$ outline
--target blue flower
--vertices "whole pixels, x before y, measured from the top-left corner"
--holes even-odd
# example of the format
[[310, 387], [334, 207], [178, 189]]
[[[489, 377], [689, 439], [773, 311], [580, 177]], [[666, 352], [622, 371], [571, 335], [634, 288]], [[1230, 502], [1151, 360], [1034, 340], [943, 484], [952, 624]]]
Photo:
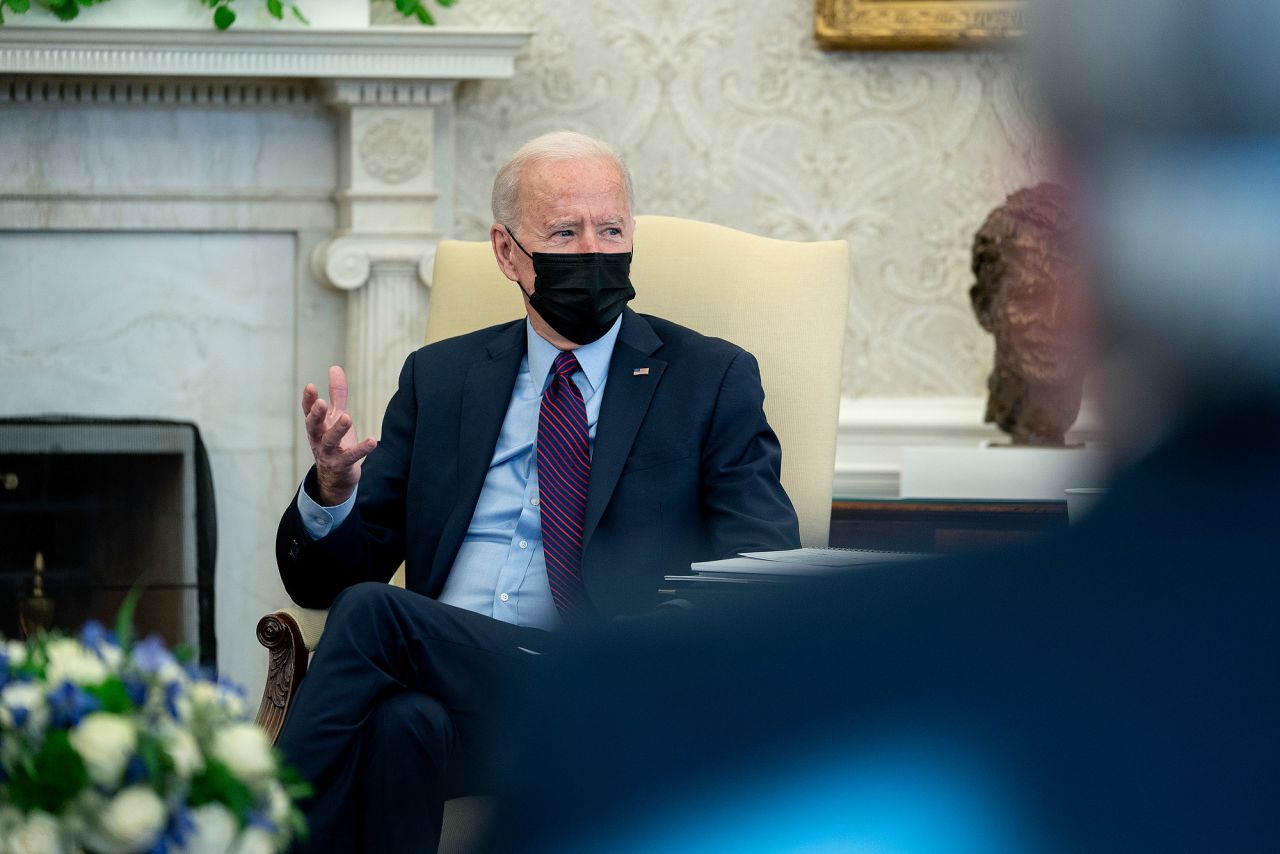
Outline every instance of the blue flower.
[[182, 849], [197, 829], [190, 810], [185, 806], [179, 806], [170, 814], [169, 821], [164, 832], [149, 854], [167, 854], [171, 846], [178, 849]]
[[220, 676], [217, 680], [217, 685], [220, 690], [225, 693], [230, 694], [242, 700], [247, 699], [246, 691], [241, 685], [226, 677]]
[[139, 755], [134, 754], [128, 762], [125, 769], [124, 780], [126, 785], [131, 785], [147, 781], [147, 769], [145, 764]]
[[133, 647], [132, 658], [134, 665], [143, 673], [155, 675], [165, 668], [176, 663], [174, 657], [166, 648], [161, 638], [155, 635], [151, 635]]
[[52, 725], [56, 727], [68, 729], [78, 724], [85, 715], [100, 709], [101, 705], [99, 701], [71, 682], [65, 682], [48, 694]]
[[184, 666], [190, 680], [195, 681], [216, 681], [216, 674], [213, 668], [208, 666], [203, 666], [193, 661]]
[[182, 687], [180, 683], [174, 682], [166, 685], [164, 703], [166, 710], [171, 717], [176, 720], [180, 720], [180, 713], [177, 705], [177, 701], [182, 692]]
[[80, 634], [80, 641], [86, 647], [96, 652], [101, 656], [102, 646], [118, 646], [118, 640], [115, 634], [106, 630], [102, 624], [96, 621], [90, 620], [83, 627]]
[[146, 683], [139, 679], [129, 676], [123, 676], [122, 680], [125, 690], [135, 708], [140, 708], [144, 706], [146, 702], [147, 692], [147, 687]]

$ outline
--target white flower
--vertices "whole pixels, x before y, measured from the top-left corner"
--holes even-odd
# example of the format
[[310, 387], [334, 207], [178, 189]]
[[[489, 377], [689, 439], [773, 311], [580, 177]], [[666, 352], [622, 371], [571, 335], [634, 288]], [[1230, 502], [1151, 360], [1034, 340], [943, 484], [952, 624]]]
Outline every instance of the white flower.
[[176, 773], [183, 779], [188, 779], [196, 772], [204, 768], [204, 758], [195, 739], [190, 732], [176, 725], [169, 725], [163, 730], [162, 735], [167, 753], [173, 761]]
[[103, 712], [94, 712], [85, 716], [77, 727], [70, 732], [69, 737], [71, 744], [85, 762], [90, 778], [96, 783], [109, 789], [116, 787], [120, 781], [128, 761], [136, 749], [136, 731], [129, 720], [121, 716]]
[[264, 829], [256, 827], [249, 827], [244, 830], [237, 840], [233, 850], [233, 854], [274, 854], [275, 848], [272, 837]]
[[7, 658], [10, 669], [18, 667], [25, 663], [27, 659], [27, 652], [25, 644], [19, 641], [11, 640], [3, 643], [0, 647], [0, 652]]
[[194, 717], [206, 714], [210, 710], [216, 708], [218, 701], [216, 684], [203, 680], [191, 682], [186, 691], [181, 694], [177, 701], [179, 716], [182, 721], [189, 723]]
[[120, 647], [111, 643], [104, 643], [98, 648], [97, 653], [98, 657], [103, 661], [110, 672], [117, 672], [120, 670], [124, 660], [124, 654]]
[[149, 850], [158, 838], [167, 821], [165, 805], [154, 791], [146, 785], [135, 785], [126, 788], [109, 801], [97, 817], [96, 826], [84, 834], [85, 842], [90, 849], [101, 854], [127, 854]]
[[58, 638], [49, 642], [46, 648], [47, 660], [46, 679], [52, 685], [58, 685], [64, 681], [68, 681], [78, 685], [97, 685], [106, 680], [109, 674], [106, 664], [95, 654], [78, 641], [70, 638]]
[[214, 736], [211, 754], [225, 764], [232, 774], [245, 783], [252, 784], [266, 779], [275, 773], [276, 765], [269, 736], [261, 727], [251, 723], [239, 723], [221, 729]]
[[6, 851], [15, 854], [63, 854], [68, 850], [68, 846], [60, 830], [57, 820], [47, 813], [37, 811], [30, 814], [11, 829], [7, 829]]
[[34, 682], [12, 682], [0, 690], [0, 726], [11, 727], [25, 714], [24, 728], [33, 732], [42, 731], [47, 724], [48, 716], [47, 700], [42, 686]]
[[228, 854], [231, 848], [239, 826], [236, 817], [228, 808], [218, 803], [210, 803], [192, 809], [190, 814], [195, 828], [186, 844], [180, 850], [182, 854]]
[[272, 780], [268, 785], [266, 793], [267, 799], [266, 815], [277, 828], [286, 827], [291, 809], [291, 801], [280, 783], [276, 780]]
[[243, 698], [236, 691], [219, 685], [218, 692], [218, 699], [222, 707], [230, 718], [236, 719], [240, 719], [244, 718], [247, 710]]

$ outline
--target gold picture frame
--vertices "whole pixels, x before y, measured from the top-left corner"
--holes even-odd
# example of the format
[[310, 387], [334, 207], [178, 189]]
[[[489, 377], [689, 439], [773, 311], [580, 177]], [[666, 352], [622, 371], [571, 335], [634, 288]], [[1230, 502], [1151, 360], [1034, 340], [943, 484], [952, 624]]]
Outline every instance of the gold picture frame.
[[994, 45], [1019, 37], [1024, 33], [1026, 9], [1022, 0], [815, 0], [815, 31], [819, 45], [826, 49], [861, 50], [940, 50]]

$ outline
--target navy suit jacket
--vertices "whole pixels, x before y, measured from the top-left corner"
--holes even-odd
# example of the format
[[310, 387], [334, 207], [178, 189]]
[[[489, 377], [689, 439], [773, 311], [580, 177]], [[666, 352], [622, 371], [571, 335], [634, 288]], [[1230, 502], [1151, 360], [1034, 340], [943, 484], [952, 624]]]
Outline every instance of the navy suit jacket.
[[[643, 613], [656, 605], [663, 575], [686, 572], [691, 561], [726, 556], [742, 550], [794, 548], [799, 544], [796, 514], [779, 481], [782, 450], [762, 411], [763, 395], [756, 359], [736, 345], [627, 309], [613, 353], [593, 451], [584, 529], [583, 580], [601, 616]], [[342, 589], [362, 581], [387, 581], [402, 561], [406, 563], [406, 588], [434, 598], [440, 594], [478, 502], [526, 345], [524, 319], [425, 346], [409, 356], [385, 416], [380, 444], [364, 463], [357, 501], [348, 518], [318, 542], [307, 537], [294, 500], [284, 514], [277, 535], [277, 559], [286, 590], [299, 606], [327, 608]]]

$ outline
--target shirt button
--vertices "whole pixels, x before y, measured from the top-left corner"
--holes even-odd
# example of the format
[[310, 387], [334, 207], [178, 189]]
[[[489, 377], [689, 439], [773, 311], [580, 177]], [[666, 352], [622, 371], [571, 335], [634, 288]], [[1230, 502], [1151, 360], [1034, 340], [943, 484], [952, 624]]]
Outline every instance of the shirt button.
[[522, 549], [526, 549], [528, 545], [528, 544], [527, 540], [520, 540], [519, 543], [519, 547]]
[[501, 593], [499, 598], [502, 602], [506, 602], [510, 599], [509, 594], [505, 593]]
[[537, 508], [540, 504], [539, 498], [535, 497], [531, 500], [531, 505]]

